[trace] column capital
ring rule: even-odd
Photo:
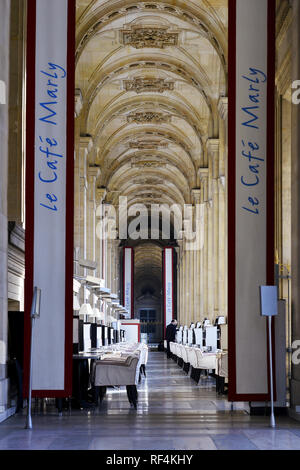
[[[191,193],[194,200],[195,205],[196,204],[199,204],[201,201],[201,188],[195,188],[193,189],[192,189]]]
[[[198,169],[198,176],[200,180],[201,181],[206,178],[208,178],[209,174],[209,168],[207,167],[202,167]]]
[[[81,111],[83,107],[83,99],[81,91],[79,88],[76,88],[75,91],[75,118],[77,118],[80,114]]]
[[[101,204],[105,198],[107,193],[107,192],[106,188],[96,188],[96,200],[97,204]]]
[[[85,149],[88,152],[90,152],[93,146],[93,140],[91,136],[80,136],[80,147],[81,149]]]
[[[220,140],[218,139],[208,139],[206,144],[207,144],[208,155],[209,154],[213,155],[219,152],[220,142]]]
[[[220,117],[224,120],[226,120],[228,115],[228,97],[220,97],[219,100],[218,105],[218,109]]]
[[[100,176],[101,172],[100,167],[91,165],[88,169],[88,176],[89,178],[93,178],[97,179]]]

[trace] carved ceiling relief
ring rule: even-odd
[[[165,114],[158,112],[147,111],[145,112],[138,112],[130,113],[127,117],[127,122],[130,123],[144,124],[145,123],[162,124],[171,122],[171,116],[167,114]]]
[[[132,197],[141,200],[168,196],[169,200],[180,203],[187,198],[185,194],[181,197],[183,184],[178,174],[183,173],[188,179],[191,187],[195,186],[196,174],[199,164],[203,164],[201,136],[206,136],[208,126],[213,126],[211,117],[212,109],[207,105],[220,89],[221,66],[212,45],[214,38],[212,30],[204,30],[203,22],[196,16],[190,16],[177,6],[164,5],[163,0],[150,5],[146,2],[138,2],[134,5],[122,2],[123,8],[114,7],[115,2],[100,0],[101,8],[86,13],[85,29],[80,16],[80,31],[77,54],[82,50],[78,57],[78,79],[85,105],[82,112],[82,124],[103,149],[98,159],[104,171],[100,183],[108,187],[113,180],[113,203],[117,203],[117,196],[133,185]],[[227,0],[207,0],[214,6],[222,4],[227,9]],[[97,3],[90,0],[77,0],[78,4],[90,5]],[[216,38],[215,47],[219,47],[220,38]],[[194,113],[198,126],[190,118]],[[159,187],[162,194],[153,193]],[[190,165],[185,165],[188,158],[192,161]]]
[[[166,167],[167,161],[166,163],[166,159],[160,156],[154,156],[150,155],[145,155],[137,157],[137,156],[131,158],[131,166],[132,168],[136,167],[145,168],[159,168]]]
[[[144,141],[133,141],[129,142],[129,148],[134,149],[145,150],[152,149],[167,148],[168,146],[168,142],[152,140],[146,140]]]
[[[139,94],[145,92],[155,92],[162,93],[167,90],[171,91],[174,90],[174,82],[160,78],[149,78],[137,77],[132,80],[123,80],[124,87],[126,91],[134,91]]]
[[[166,163],[162,163],[157,161],[137,161],[139,162],[134,161],[132,162],[131,163],[131,167],[134,168],[161,168],[166,167]]]
[[[165,27],[145,27],[135,26],[130,29],[125,29],[121,30],[121,42],[125,45],[129,45],[137,49],[146,48],[144,47],[158,48],[162,49],[166,47],[172,46],[176,46],[178,44],[178,40],[179,32],[168,32],[169,28]]]
[[[162,184],[164,183],[163,179],[159,178],[145,178],[141,179],[137,179],[133,180],[133,184],[140,185],[157,185]]]

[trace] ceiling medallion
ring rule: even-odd
[[[150,92],[155,92],[162,93],[167,90],[174,91],[174,82],[170,81],[161,78],[155,79],[157,78],[147,78],[137,77],[132,80],[124,80],[124,87],[126,91],[134,91],[137,93],[141,93],[149,91]]]
[[[162,48],[170,46],[176,46],[178,43],[178,32],[168,32],[168,27],[145,27],[135,26],[130,29],[125,29],[121,30],[121,40],[124,45],[129,45],[137,49],[140,49],[145,47],[158,48],[162,49]]]
[[[165,123],[169,123],[171,120],[171,116],[167,114],[165,114],[158,112],[146,111],[148,112],[138,112],[130,113],[127,117],[127,122],[129,123],[133,123],[133,122],[138,124],[149,123],[161,124]]]

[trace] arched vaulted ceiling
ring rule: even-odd
[[[76,61],[76,88],[80,89],[83,101],[80,117],[80,134],[91,136],[94,144],[90,157],[90,164],[99,166],[101,171],[97,185],[107,189],[106,201],[117,206],[119,196],[127,196],[129,206],[136,203],[151,204],[188,204],[192,202],[191,190],[199,186],[198,169],[208,166],[205,145],[207,138],[217,138],[219,121],[217,106],[219,98],[227,95],[227,0],[165,0],[161,1],[107,0],[77,0]],[[161,264],[158,246],[150,245],[137,252],[137,262],[147,270],[147,263],[158,268]]]

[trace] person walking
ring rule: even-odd
[[[177,324],[177,320],[175,319],[174,318],[168,326],[167,325],[166,332],[167,350],[167,357],[169,358],[171,357],[170,346],[170,342],[174,342],[176,337]]]

